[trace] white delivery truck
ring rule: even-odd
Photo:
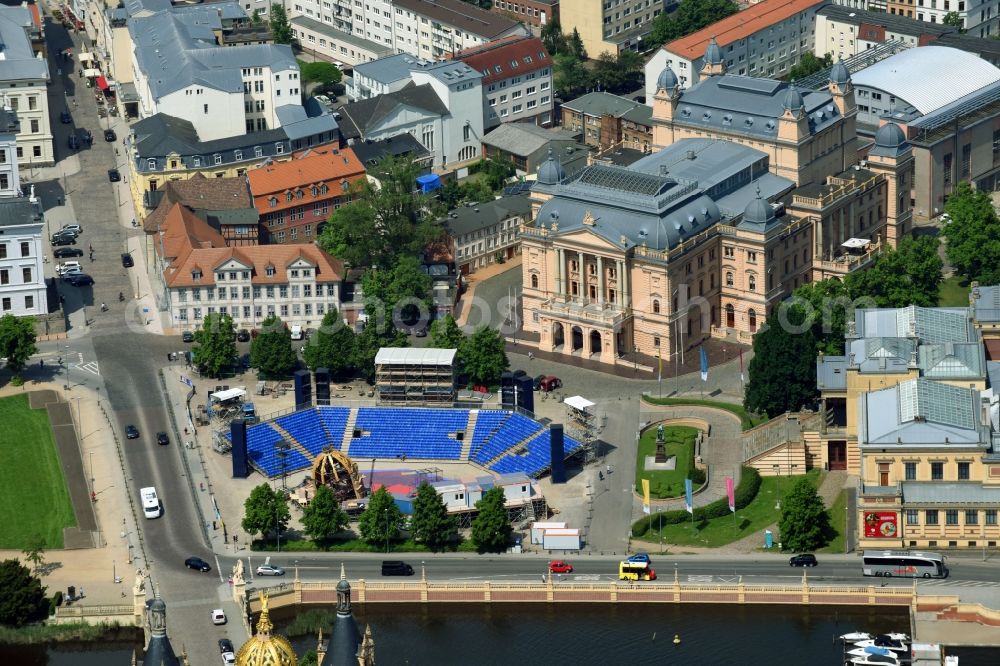
[[[160,517],[162,513],[161,506],[155,487],[140,488],[140,496],[144,514],[147,519],[152,519]]]

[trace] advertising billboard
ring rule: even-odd
[[[894,512],[864,512],[864,536],[870,538],[894,538],[898,536],[898,515]]]

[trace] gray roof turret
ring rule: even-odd
[[[678,86],[679,82],[678,78],[670,67],[666,66],[658,76],[656,88],[658,90],[672,90]]]
[[[546,185],[555,185],[560,183],[565,177],[565,172],[560,162],[554,156],[551,147],[548,150],[548,157],[540,166],[537,173],[537,182]]]
[[[830,74],[830,81],[840,86],[844,85],[850,81],[850,73],[842,59],[838,59],[832,68]]]
[[[789,111],[797,111],[801,109],[804,109],[805,105],[802,95],[795,86],[793,82],[789,86],[783,102],[783,109]]]
[[[704,60],[706,64],[715,65],[723,64],[723,56],[721,50],[714,37],[711,37],[706,49],[704,56]]]

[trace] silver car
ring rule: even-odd
[[[257,576],[281,576],[285,574],[285,572],[283,568],[268,564],[264,564],[257,567],[256,572]]]

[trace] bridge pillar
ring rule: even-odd
[[[809,589],[806,570],[807,569],[803,568],[802,585],[802,603],[808,605],[809,603]]]

